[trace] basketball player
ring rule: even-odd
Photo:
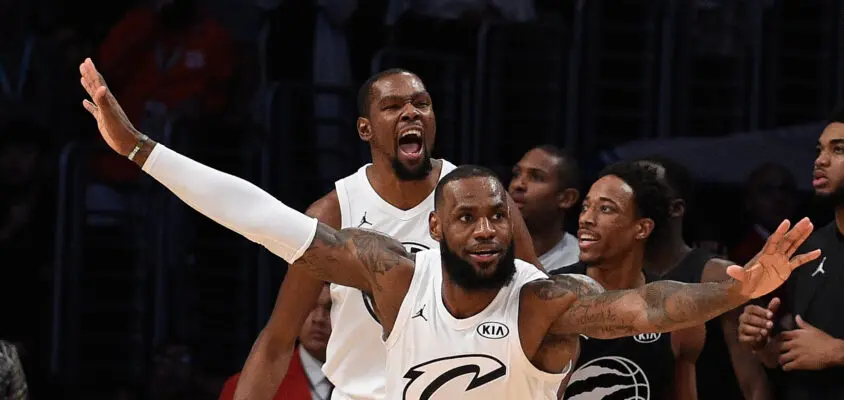
[[[592,185],[583,202],[579,222],[578,237],[590,239],[581,243],[580,262],[551,272],[551,274],[581,274],[593,279],[606,290],[617,290],[639,288],[660,278],[643,270],[646,250],[667,228],[669,198],[665,188],[659,181],[655,167],[632,162],[621,162],[610,166],[600,173],[599,179]],[[580,352],[575,370],[568,381],[565,397],[586,400],[600,400],[606,398],[673,399],[696,400],[695,362],[704,344],[705,331],[701,325],[665,334],[653,333],[606,340],[584,337],[580,338]]]
[[[336,189],[311,205],[305,213],[334,228],[361,228],[379,231],[397,239],[412,253],[437,246],[428,231],[428,216],[434,207],[433,191],[440,178],[455,168],[451,162],[431,158],[436,132],[436,121],[431,98],[421,80],[415,75],[405,70],[393,69],[375,75],[362,85],[358,95],[359,117],[357,127],[361,139],[369,143],[373,162],[360,168],[357,172],[336,182]],[[374,305],[359,289],[331,284],[332,311],[331,319],[334,330],[329,340],[323,372],[334,385],[333,399],[379,399],[384,397],[384,379],[385,353]],[[295,347],[296,338],[310,310],[316,303],[323,283],[296,267],[288,269],[270,319],[253,346],[238,382],[235,399],[271,399],[283,379]],[[536,263],[529,232],[518,216],[514,216],[517,222],[516,253],[521,259]]]
[[[194,209],[268,249],[291,264],[291,268],[302,269],[322,280],[357,288],[373,296],[387,351],[386,399],[501,399],[554,398],[564,376],[569,372],[579,333],[600,339],[670,331],[698,325],[751,299],[776,289],[794,268],[818,257],[819,250],[791,257],[814,228],[806,218],[789,231],[789,221],[782,222],[751,267],[731,266],[728,272],[733,279],[722,283],[686,284],[670,281],[655,282],[633,290],[610,291],[591,296],[581,294],[589,283],[570,275],[558,275],[552,279],[528,263],[514,258],[512,210],[503,186],[488,169],[474,166],[460,166],[437,182],[434,198],[435,210],[429,215],[429,230],[441,248],[411,253],[397,240],[369,229],[347,228],[338,231],[284,205],[254,185],[191,160],[151,140],[132,126],[89,59],[81,65],[82,83],[94,102],[84,101],[84,107],[96,118],[101,135],[114,151],[129,158]]]
[[[683,221],[686,211],[693,206],[694,192],[692,176],[684,167],[669,159],[662,157],[649,157],[641,163],[654,167],[669,196],[667,224],[663,234],[651,241],[645,254],[645,266],[648,271],[662,278],[690,283],[723,281],[727,279],[726,269],[733,264],[704,249],[688,247],[683,238]],[[707,322],[704,348],[696,364],[698,394],[701,399],[716,398],[720,400],[767,399],[772,396],[763,367],[745,347],[740,345],[737,338],[739,309],[733,309],[715,320]]]
[[[802,270],[790,277],[767,306],[747,305],[739,318],[739,341],[754,349],[754,354],[770,368],[775,369],[773,385],[779,398],[787,400],[844,399],[844,304],[844,218],[844,108],[839,108],[834,113],[817,141],[817,151],[812,178],[814,193],[821,206],[831,206],[834,210],[834,219],[826,226],[817,230],[803,246],[812,245],[823,250],[823,257],[809,264]]]
[[[535,250],[544,268],[551,271],[577,262],[579,254],[577,239],[563,229],[567,212],[579,201],[579,167],[574,157],[563,150],[551,145],[544,145],[529,150],[513,168],[513,176],[508,188],[509,193],[520,210],[531,236]]]

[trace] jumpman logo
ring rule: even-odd
[[[827,257],[824,257],[817,268],[811,275],[813,277],[819,273],[821,274],[825,274],[825,272],[823,268],[826,258]]]
[[[364,212],[364,214],[358,226],[358,228],[360,228],[365,224],[372,226],[373,224],[366,220],[366,212]]]
[[[411,318],[413,319],[419,317],[420,317],[427,322],[427,318],[423,314],[425,306],[424,304],[420,310]]]

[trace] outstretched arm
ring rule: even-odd
[[[605,339],[615,338],[645,333],[667,332],[700,324],[746,301],[746,297],[741,295],[740,288],[733,281],[722,283],[688,284],[671,281],[658,281],[636,289],[608,291],[599,294],[579,295],[567,309],[563,310],[551,327],[550,331],[557,334],[583,334],[590,337]],[[569,302],[560,302],[564,298],[572,296],[566,275],[554,276],[554,283],[547,286],[542,295],[546,301],[568,305]]]
[[[820,256],[819,250],[791,257],[814,230],[809,219],[803,219],[789,231],[790,224],[786,219],[770,237],[750,268],[731,266],[726,271],[731,278],[723,282],[713,283],[687,284],[671,281],[654,282],[635,289],[628,290],[608,291],[598,295],[580,296],[572,300],[573,294],[563,285],[556,283],[547,289],[544,297],[559,314],[549,331],[561,334],[582,334],[598,338],[614,338],[643,333],[668,332],[701,324],[727,311],[737,307],[752,298],[757,298],[773,291],[783,283],[794,269]]]
[[[400,285],[390,284],[396,279],[410,280],[413,263],[401,244],[386,236],[370,231],[351,229],[338,231],[287,206],[251,183],[201,164],[152,141],[135,129],[89,58],[80,67],[82,85],[94,101],[83,101],[84,107],[96,118],[101,135],[110,147],[120,154],[130,158],[192,208],[249,239],[262,245],[291,264],[295,268],[303,268],[318,279],[358,288],[379,297],[384,295],[381,289],[388,288],[395,293],[403,293]]]

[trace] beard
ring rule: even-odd
[[[467,290],[476,290],[499,289],[509,284],[513,277],[516,271],[515,262],[514,245],[513,241],[495,267],[493,274],[489,276],[482,276],[477,273],[472,264],[462,258],[451,250],[445,237],[440,245],[440,251],[443,265],[451,280],[460,287]]]
[[[821,194],[815,193],[813,201],[816,206],[823,208],[830,208],[835,209],[839,207],[844,206],[844,186],[836,188],[832,193],[826,194]]]
[[[430,154],[427,149],[422,149],[423,153],[421,163],[414,169],[409,168],[402,163],[401,162],[398,157],[398,149],[396,149],[396,155],[392,161],[392,167],[399,180],[404,181],[418,181],[425,180],[432,170],[432,163]]]

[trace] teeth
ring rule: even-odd
[[[416,129],[412,129],[407,131],[401,136],[404,137],[412,135],[417,136],[421,136],[421,131]]]

